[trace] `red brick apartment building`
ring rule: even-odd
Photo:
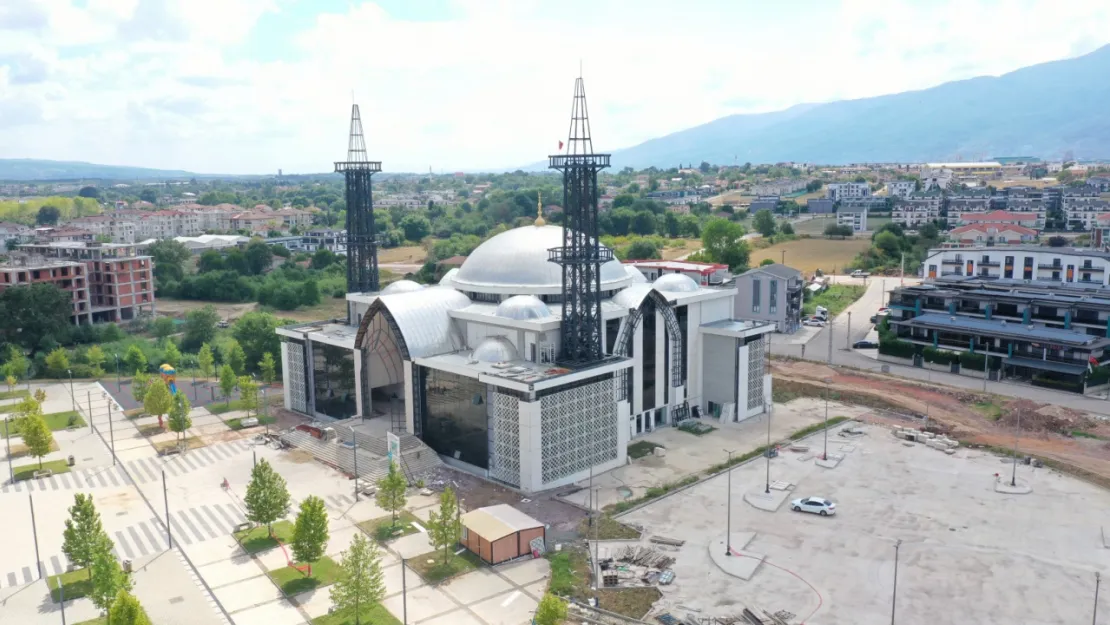
[[[10,287],[44,283],[52,284],[60,289],[71,293],[73,308],[72,316],[75,323],[88,323],[91,314],[85,263],[62,260],[48,260],[40,258],[36,259],[29,256],[18,256],[11,261],[0,266],[0,292]]]
[[[28,264],[40,263],[44,265],[59,261],[84,264],[83,276],[87,281],[87,312],[83,315],[75,313],[75,324],[126,321],[142,315],[154,315],[155,303],[152,256],[142,254],[139,245],[91,242],[58,242],[21,245],[20,250],[26,254]]]

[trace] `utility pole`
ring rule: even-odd
[[[62,625],[66,625],[65,608],[64,584],[59,577],[58,586],[60,598]]]
[[[1092,625],[1096,625],[1097,618],[1098,600],[1100,581],[1101,576],[1099,572],[1095,571],[1095,579],[1096,583],[1093,613],[1092,620]]]
[[[14,471],[12,463],[12,458],[10,448],[10,442],[11,440],[9,428],[10,415],[6,415],[4,421],[5,431],[6,453],[9,470],[10,481],[14,484]]]
[[[785,266],[785,255],[786,251],[784,248],[781,252],[782,257],[781,264],[784,264]]]
[[[77,406],[74,391],[72,371],[71,369],[66,369],[69,377],[71,396],[72,409],[75,413],[77,410]],[[91,420],[91,413],[90,418]]]
[[[357,447],[358,449],[357,440],[353,427],[348,426],[352,437],[352,447],[354,470],[354,499],[356,503],[359,501],[359,480]]]
[[[1017,413],[1017,421],[1014,436],[1013,463],[1011,486],[1016,486],[1016,470],[1018,459],[1018,445],[1020,430],[1020,409]]]
[[[822,458],[826,461],[828,459],[827,455],[828,433],[828,410],[829,388],[830,381],[826,378],[825,383],[826,388],[825,391],[825,406],[824,429],[824,450]]]
[[[33,538],[36,557],[36,565],[40,580],[43,576],[43,567],[40,556],[39,550],[39,546],[37,538],[37,527],[33,502],[33,496],[29,491],[28,495],[30,511],[32,523]]]
[[[851,337],[850,333],[851,325],[851,315],[852,315],[851,311],[847,311],[847,319],[846,342],[846,349],[850,349],[851,345]]]
[[[728,455],[727,470],[728,474],[727,479],[727,487],[726,534],[726,556],[731,556],[731,491],[731,474],[732,470],[731,459],[734,450],[725,450]]]
[[[899,551],[902,540],[898,539],[896,542],[895,548],[896,554],[895,553],[894,579],[892,595],[891,616],[891,625],[894,625],[895,621],[896,598],[897,586],[898,561]]]
[[[93,416],[93,410],[91,400],[91,391],[87,391],[87,401],[89,420],[90,429],[95,432],[95,425]]]
[[[900,270],[900,286],[904,286],[904,274],[905,256],[904,252],[901,253]]]
[[[826,325],[826,330],[828,333],[828,360],[827,364],[831,366],[833,358],[833,330],[834,326],[833,319],[830,315]]]
[[[402,557],[401,561],[402,581],[402,593],[403,615],[403,625],[407,625],[407,594],[406,571],[406,560]]]
[[[113,462],[113,466],[115,466],[117,462],[116,452],[114,446],[114,427],[112,421],[112,404],[113,400],[111,398],[107,398],[107,403],[108,413],[110,434],[111,450]],[[90,412],[90,422],[92,419],[91,410]]]
[[[166,483],[166,474],[164,468],[162,471],[162,477],[164,500],[166,523],[167,540],[169,548],[173,548],[172,534],[168,502],[168,491]]]

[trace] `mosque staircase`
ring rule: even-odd
[[[322,440],[307,432],[296,430],[284,431],[280,437],[283,442],[309,453],[322,462],[350,475],[355,475],[355,453],[352,441],[357,441],[357,472],[359,479],[374,483],[388,474],[387,444],[384,438],[336,427],[338,439],[330,441]],[[400,465],[410,484],[415,484],[425,473],[444,465],[437,453],[415,436],[405,434],[400,436],[402,453]]]

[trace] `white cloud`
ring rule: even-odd
[[[1086,52],[1108,41],[1110,6],[1091,0],[1054,5],[1028,0],[951,0],[925,3],[861,0],[776,7],[772,3],[612,1],[454,0],[450,21],[398,21],[375,4],[354,2],[346,12],[309,17],[292,39],[262,39],[261,44],[283,52],[276,60],[244,58],[242,45],[267,12],[304,11],[291,0],[91,0],[81,9],[67,0],[24,0],[22,13],[1,12],[0,75],[0,105],[20,113],[21,125],[0,135],[0,157],[62,158],[220,172],[323,171],[344,154],[351,91],[361,105],[371,153],[390,171],[509,167],[542,160],[566,134],[574,77],[582,60],[596,148],[612,150],[733,113],[774,110],[798,103],[862,97],[928,87],[949,80],[1006,72],[1022,66]]]

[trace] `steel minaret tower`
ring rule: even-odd
[[[347,160],[335,163],[335,171],[344,174],[346,185],[346,200],[347,292],[375,292],[379,290],[376,231],[373,210],[371,177],[381,171],[381,162],[368,160],[358,104],[353,104],[352,109]]]
[[[564,154],[549,156],[549,167],[563,173],[563,246],[549,249],[549,260],[562,266],[562,327],[560,361],[569,364],[587,364],[603,359],[600,272],[602,264],[613,259],[612,251],[600,247],[598,221],[598,172],[610,165],[610,155],[593,153],[583,79],[576,80],[568,142]]]

